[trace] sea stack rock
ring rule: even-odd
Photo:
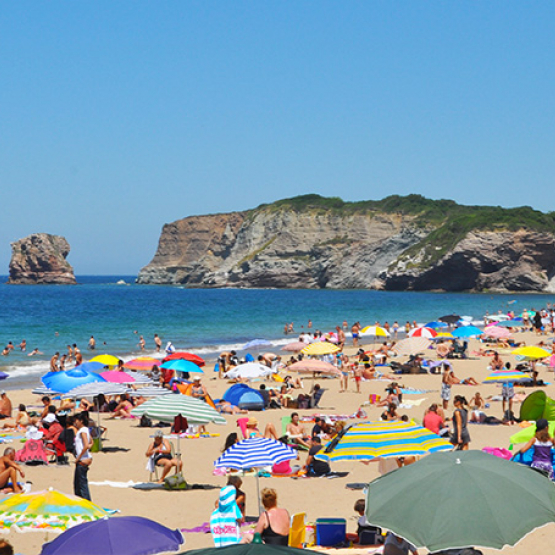
[[[9,267],[9,284],[76,284],[73,268],[66,260],[70,250],[70,245],[64,237],[42,233],[30,235],[11,244],[12,250],[12,255]]]

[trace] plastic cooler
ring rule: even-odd
[[[316,545],[321,546],[326,546],[330,547],[336,545],[345,541],[346,537],[346,519],[340,518],[320,518],[316,520]]]

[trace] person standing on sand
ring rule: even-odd
[[[453,372],[451,368],[448,364],[443,364],[442,385],[441,394],[442,404],[445,411],[448,407],[449,401],[451,398],[451,386],[455,383],[454,376]]]
[[[59,370],[58,362],[59,356],[59,352],[56,352],[54,356],[51,358],[50,363],[50,372],[58,372]]]
[[[86,413],[82,412],[75,415],[74,420],[77,431],[74,442],[76,459],[75,463],[74,484],[74,495],[91,501],[87,475],[92,461],[92,457],[90,451],[92,444],[92,440],[88,427],[88,418]]]
[[[160,352],[162,344],[161,338],[157,335],[159,334],[154,334],[154,339],[156,350],[156,352]]]
[[[468,450],[470,441],[470,436],[467,428],[468,416],[468,412],[465,407],[467,404],[465,397],[458,395],[454,397],[454,403],[455,409],[452,420],[453,424],[453,434],[450,442],[455,446],[456,450]]]

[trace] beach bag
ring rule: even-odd
[[[182,474],[175,474],[171,476],[164,479],[164,488],[168,490],[184,490],[188,488],[187,483]]]

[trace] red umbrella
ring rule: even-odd
[[[199,356],[195,354],[186,352],[176,352],[166,356],[163,360],[163,362],[167,362],[173,360],[186,360],[191,362],[195,364],[200,367],[205,366],[205,361]]]
[[[433,338],[437,336],[437,332],[434,330],[430,328],[426,327],[420,327],[414,329],[409,332],[409,337],[423,337],[429,339]]]

